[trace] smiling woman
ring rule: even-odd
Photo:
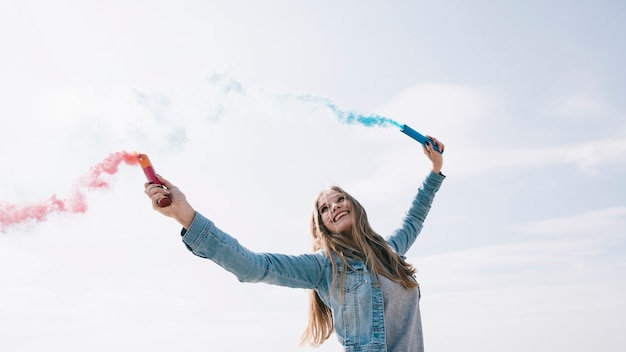
[[[312,346],[320,346],[334,331],[346,351],[424,351],[419,305],[420,293],[413,266],[405,261],[404,257],[420,232],[435,196],[445,177],[440,171],[443,163],[442,154],[434,149],[443,150],[445,146],[435,138],[429,137],[432,143],[426,143],[422,150],[432,163],[432,170],[419,190],[400,228],[386,239],[372,229],[363,206],[352,196],[339,187],[334,186],[320,193],[315,202],[311,222],[314,252],[297,256],[271,253],[256,253],[244,247],[234,238],[220,229],[210,220],[199,213],[188,203],[184,194],[170,182],[159,176],[159,181],[164,187],[149,182],[145,184],[145,193],[151,200],[153,208],[162,214],[176,219],[182,226],[183,243],[197,256],[210,259],[235,275],[242,282],[257,282],[310,290],[309,322],[301,341]],[[156,200],[170,196],[172,203],[166,207],[158,207]]]

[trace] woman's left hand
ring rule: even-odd
[[[433,143],[427,142],[426,146],[423,147],[424,153],[427,157],[431,160],[433,168],[432,167],[433,172],[438,173],[440,172],[443,165],[443,158],[442,154],[444,150],[445,146],[442,142],[435,138],[427,135],[426,137],[433,141],[431,142]],[[434,143],[437,147],[441,153],[435,150],[432,144]]]

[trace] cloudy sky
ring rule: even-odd
[[[625,4],[620,1],[284,1],[7,1],[0,4],[0,114],[3,123],[0,132],[0,207],[40,204],[54,195],[61,200],[83,191],[90,209],[81,214],[50,214],[47,218],[4,227],[0,235],[0,350],[127,351],[306,351],[297,347],[306,318],[306,291],[255,284],[242,284],[211,262],[192,256],[180,241],[178,224],[155,213],[143,192],[144,177],[139,166],[121,165],[117,174],[105,176],[110,188],[92,191],[79,188],[81,178],[113,152],[137,150],[149,154],[158,172],[179,186],[196,208],[253,250],[297,254],[310,250],[308,223],[314,196],[331,183],[344,187],[365,205],[374,228],[383,235],[393,232],[430,167],[418,144],[392,127],[381,128],[342,124],[323,101],[330,101],[345,111],[386,116],[446,142],[444,173],[448,176],[409,258],[418,269],[426,348],[432,351],[622,351],[626,319],[626,185],[626,89]],[[317,351],[338,351],[335,336]],[[305,102],[300,96],[320,97]]]

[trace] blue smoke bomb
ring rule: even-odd
[[[421,134],[405,124],[404,123],[401,127],[401,131],[418,142],[425,146],[427,142],[431,142],[430,143],[437,152],[442,153],[444,151],[440,151],[436,144],[430,139]]]

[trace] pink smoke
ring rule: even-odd
[[[0,231],[5,232],[10,226],[34,221],[39,222],[45,221],[50,214],[60,214],[69,213],[73,214],[86,212],[88,208],[85,195],[84,190],[105,189],[109,188],[109,183],[101,177],[105,174],[113,175],[117,172],[121,163],[132,165],[138,164],[137,154],[123,151],[115,153],[111,154],[101,162],[91,167],[90,172],[79,179],[73,188],[71,196],[67,198],[60,198],[54,195],[47,199],[34,204],[30,204],[22,205],[0,202]]]

